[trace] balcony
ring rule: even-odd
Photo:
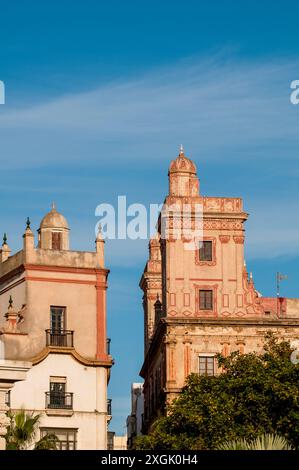
[[[107,414],[108,416],[112,416],[112,399],[108,399],[107,402]]]
[[[107,338],[106,343],[106,351],[108,355],[110,355],[110,351],[111,339],[109,338]]]
[[[72,348],[73,346],[73,336],[74,332],[69,330],[61,330],[57,331],[48,329],[47,331],[46,329],[46,346],[63,347]]]
[[[63,410],[72,410],[73,408],[73,393],[51,392],[46,392],[46,409]]]
[[[11,404],[11,392],[10,390],[6,392],[5,395],[5,405],[10,408]]]

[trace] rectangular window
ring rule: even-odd
[[[199,250],[199,260],[202,261],[213,261],[213,242],[211,241],[203,241],[201,246]]]
[[[200,375],[209,376],[214,376],[214,357],[208,356],[200,356],[199,359],[199,373]]]
[[[52,249],[55,250],[61,250],[61,232],[52,232]]]
[[[49,407],[52,408],[65,408],[66,394],[66,383],[64,382],[54,382],[50,381],[50,386]]]
[[[57,334],[62,333],[65,328],[65,307],[57,307],[51,306],[50,311],[50,324],[51,332]]]
[[[47,435],[54,435],[56,436],[58,440],[56,446],[57,444],[57,450],[76,450],[77,438],[77,429],[52,428],[40,428],[41,435],[41,439],[42,438]]]
[[[211,290],[200,290],[199,293],[199,306],[200,310],[213,310],[213,291]]]
[[[67,383],[66,377],[54,377],[50,377],[49,392],[46,392],[46,408],[53,409],[73,409],[73,393],[66,392],[66,381]]]

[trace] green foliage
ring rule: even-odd
[[[277,434],[285,438],[291,447],[299,448],[299,365],[293,364],[290,360],[292,350],[288,342],[280,342],[271,334],[267,334],[265,339],[264,354],[258,355],[253,353],[245,354],[234,352],[228,358],[218,354],[218,362],[223,371],[220,375],[213,377],[208,377],[192,374],[188,377],[186,385],[179,397],[168,409],[167,416],[159,419],[153,427],[149,435],[136,440],[136,449],[188,449],[192,450],[205,449],[216,449],[224,443],[241,439],[252,441],[258,436],[265,434]]]
[[[26,413],[23,409],[15,413],[8,412],[8,416],[10,419],[10,424],[7,430],[6,439],[6,450],[27,450],[33,446],[36,434],[36,429],[40,419],[40,415],[34,415],[34,413]],[[58,439],[55,435],[47,435],[37,442],[34,447],[37,450],[45,449],[50,450],[55,450]]]
[[[240,439],[235,441],[231,441],[223,444],[216,450],[249,450],[253,451],[268,450],[270,451],[275,450],[292,450],[292,448],[287,442],[284,438],[276,435],[268,434],[264,434],[252,441],[249,441],[245,439]]]
[[[41,438],[35,445],[34,450],[58,450],[57,448],[57,444],[59,441],[58,437],[54,434],[48,434]]]

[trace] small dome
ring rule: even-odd
[[[171,162],[169,169],[169,173],[185,173],[183,172],[194,174],[196,175],[197,171],[196,166],[193,162],[193,161],[186,157],[184,153],[183,147],[181,146],[179,154],[177,158]]]
[[[52,210],[48,213],[46,214],[42,220],[40,225],[40,229],[51,228],[56,228],[69,229],[67,221],[63,215],[58,212],[57,211],[55,205],[53,204]]]

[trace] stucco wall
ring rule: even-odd
[[[33,367],[28,373],[26,381],[16,384],[11,393],[11,409],[19,409],[23,407],[27,410],[33,410],[37,413],[42,413],[42,417],[40,423],[40,427],[68,428],[78,428],[78,449],[102,449],[106,448],[107,420],[106,421],[107,401],[106,391],[107,373],[105,368],[87,367],[79,363],[68,355],[50,354],[44,361]],[[49,392],[49,382],[50,376],[61,377],[67,377],[66,391],[73,393],[73,405],[74,413],[72,417],[54,416],[47,416],[45,412],[45,392]]]
[[[0,327],[5,323],[5,318],[4,316],[8,309],[9,301],[10,296],[12,296],[14,307],[18,310],[20,310],[22,306],[26,303],[26,287],[25,282],[21,282],[24,278],[24,273],[17,275],[12,279],[9,282],[1,284],[0,289]]]
[[[39,352],[45,345],[45,330],[50,328],[50,306],[56,306],[66,307],[66,322],[65,329],[74,331],[74,346],[77,351],[85,357],[95,359],[96,347],[96,290],[94,284],[85,284],[80,282],[89,281],[95,283],[94,277],[71,274],[49,273],[31,272],[29,271],[27,275],[36,279],[30,280],[28,280],[27,297],[28,307],[25,320],[22,326],[22,331],[30,331],[30,335],[34,344],[34,349],[35,353]],[[66,280],[66,282],[51,282],[50,278],[57,279]],[[36,280],[37,277],[44,278],[44,281]],[[69,282],[72,279],[78,282]],[[50,281],[45,281],[47,277]]]

